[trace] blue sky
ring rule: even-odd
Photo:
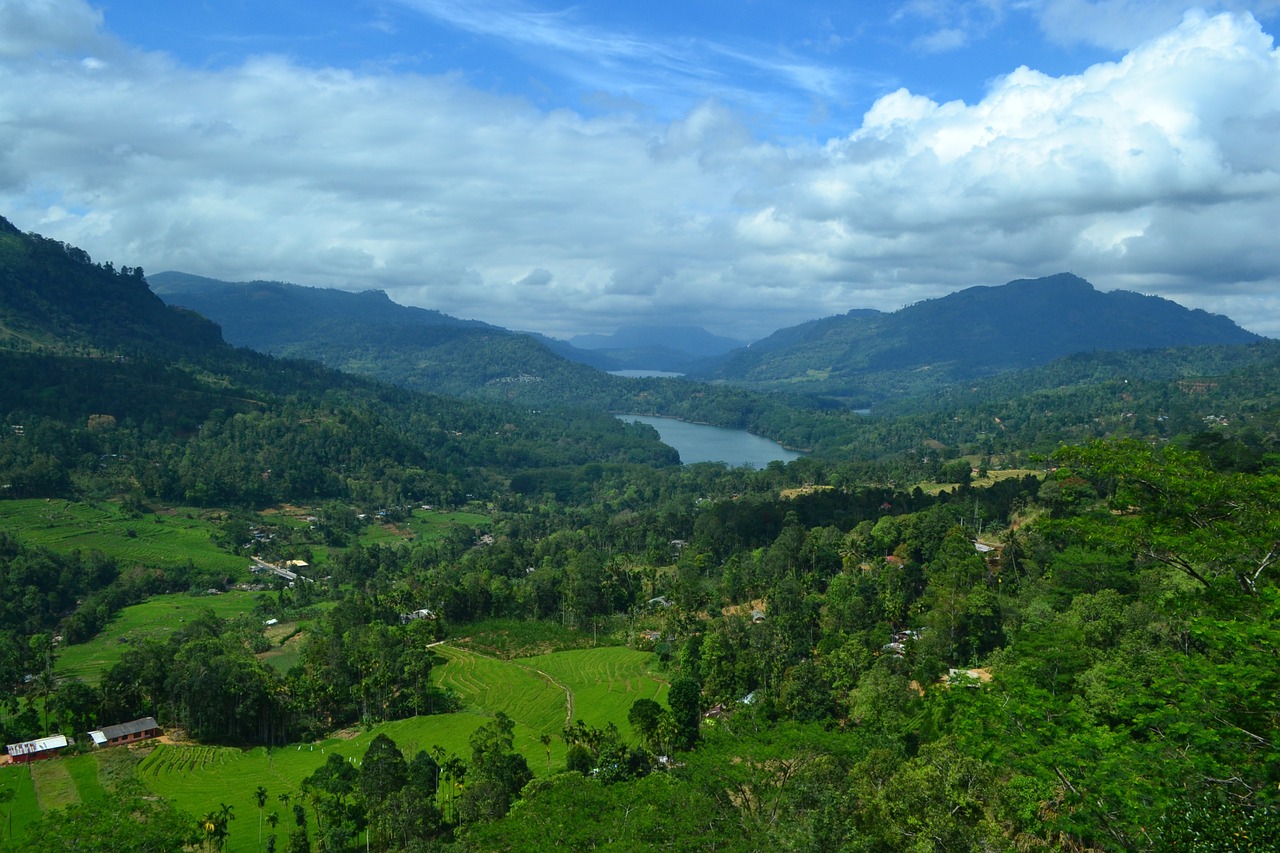
[[[886,310],[968,286],[1072,270],[1099,286],[1154,293],[1231,317],[1253,331],[1280,336],[1280,248],[1270,225],[1280,218],[1280,59],[1272,39],[1280,2],[1216,2],[1198,6],[1164,0],[919,0],[861,4],[818,2],[549,3],[542,0],[419,0],[187,3],[0,0],[0,212],[20,227],[83,246],[99,259],[236,280],[263,278],[350,289],[380,288],[403,303],[562,336],[674,319],[742,338],[860,306]]]
[[[482,91],[519,96],[541,109],[568,108],[592,117],[623,110],[670,122],[710,98],[737,110],[761,138],[823,137],[846,131],[879,96],[902,86],[940,101],[980,99],[989,80],[1025,63],[1048,73],[1065,73],[1121,54],[1080,37],[1049,38],[1040,30],[1039,17],[1024,3],[911,3],[683,2],[553,4],[536,0],[412,0],[352,3],[246,2],[174,4],[137,0],[103,7],[110,30],[134,46],[173,54],[184,63],[204,67],[233,67],[258,54],[277,54],[307,65],[360,69],[372,73],[451,74]],[[1164,13],[1166,26],[1177,24],[1182,10]]]

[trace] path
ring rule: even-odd
[[[534,672],[554,687],[564,691],[566,699],[566,712],[565,727],[569,726],[573,722],[574,708],[574,697],[571,689],[545,671],[509,660],[504,660],[493,655],[487,655],[474,649],[464,649],[458,649],[477,656],[507,663],[527,671]],[[441,640],[426,645],[430,648],[447,644],[448,640]]]

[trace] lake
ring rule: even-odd
[[[617,415],[620,419],[648,424],[656,428],[663,442],[677,450],[683,463],[688,464],[699,462],[722,462],[734,467],[750,466],[756,468],[763,468],[773,461],[789,461],[800,458],[804,454],[789,450],[770,440],[744,431],[691,423],[671,418],[631,415]]]
[[[679,372],[643,369],[626,369],[628,370],[607,371],[612,375],[627,378],[678,378],[685,375]]]

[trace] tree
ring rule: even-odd
[[[1224,581],[1246,595],[1256,595],[1263,584],[1270,584],[1280,559],[1280,478],[1276,475],[1219,474],[1208,466],[1201,455],[1170,447],[1154,448],[1135,441],[1100,442],[1081,448],[1066,448],[1058,453],[1059,460],[1104,486],[1115,516],[1111,525],[1090,524],[1095,534],[1108,535],[1116,545],[1134,549],[1145,560],[1169,567],[1191,579],[1206,590],[1223,592]]]
[[[701,688],[696,680],[688,676],[680,676],[672,681],[668,694],[668,701],[676,727],[677,739],[675,746],[679,749],[689,750],[693,748],[698,739],[701,714]]]
[[[628,713],[628,721],[641,738],[645,745],[651,748],[656,748],[658,726],[664,710],[656,701],[646,698],[641,698],[634,701]]]
[[[545,732],[540,735],[539,739],[545,748],[547,765],[548,770],[550,770],[551,752],[550,748],[553,741],[551,734]]]
[[[473,780],[464,791],[460,808],[467,820],[490,819],[504,815],[518,792],[532,777],[525,758],[514,751],[514,721],[502,712],[498,712],[493,721],[477,729],[471,737],[472,761],[469,773]]]
[[[324,849],[343,849],[347,841],[356,835],[355,818],[349,803],[357,790],[358,774],[348,761],[336,753],[329,753],[325,763],[302,782],[303,791],[311,800],[316,819],[319,842]]]
[[[379,844],[384,845],[389,832],[391,814],[387,806],[392,797],[400,792],[408,784],[409,770],[401,751],[389,737],[380,732],[371,742],[364,756],[359,773],[359,788],[364,798],[368,814],[368,822],[371,829],[378,827]]]
[[[199,825],[204,837],[204,843],[208,849],[219,851],[225,850],[229,833],[229,822],[235,819],[234,808],[231,804],[221,803],[219,810],[207,812],[200,820]]]
[[[178,850],[193,849],[203,836],[202,830],[167,800],[132,790],[110,792],[106,798],[69,806],[47,814],[28,828],[26,840],[14,848],[19,853],[46,853],[51,850],[77,851],[81,853],[114,853],[125,850],[141,853],[171,853]]]
[[[264,786],[259,785],[255,790],[254,794],[259,814],[258,841],[259,849],[262,845],[262,831],[263,813],[268,797],[268,792]]]

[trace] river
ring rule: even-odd
[[[773,461],[789,461],[800,458],[803,454],[788,450],[777,443],[745,431],[691,423],[675,419],[627,414],[617,416],[624,420],[649,424],[658,430],[662,442],[677,450],[683,463],[688,464],[699,462],[722,462],[732,467],[745,467],[763,468]]]

